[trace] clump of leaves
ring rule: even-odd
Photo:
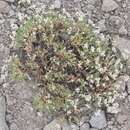
[[[52,112],[57,112],[62,111],[70,114],[75,113],[79,113],[83,111],[83,108],[88,106],[88,104],[92,104],[95,102],[96,96],[100,94],[103,98],[103,94],[113,90],[114,89],[113,84],[116,80],[123,72],[123,63],[121,58],[116,49],[112,45],[104,43],[100,39],[96,37],[91,26],[87,24],[83,21],[74,21],[64,16],[57,14],[50,13],[41,17],[31,18],[23,25],[17,30],[16,41],[16,48],[20,51],[15,58],[17,62],[14,63],[20,71],[30,79],[32,79],[37,82],[40,89],[39,94],[34,103],[37,107],[44,110],[48,110]]]

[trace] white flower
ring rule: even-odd
[[[86,101],[90,101],[91,99],[91,95],[85,95],[85,99]]]
[[[80,88],[76,88],[75,90],[78,94],[80,92]]]
[[[67,111],[68,116],[70,113],[71,115],[71,111]]]
[[[88,43],[84,44],[84,48],[88,49],[88,44],[86,44]]]
[[[112,47],[112,51],[116,53],[117,51],[115,47]]]
[[[95,59],[95,64],[99,65],[99,61],[101,61],[99,59],[101,58],[97,57]]]
[[[102,68],[100,68],[98,69],[100,73],[103,73],[104,71],[104,69]]]
[[[99,47],[98,46],[97,50],[100,54],[101,51],[101,48]]]
[[[93,53],[95,50],[95,49],[92,45],[91,50]]]
[[[105,51],[103,51],[99,54],[102,56],[105,56]]]

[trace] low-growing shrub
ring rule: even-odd
[[[92,27],[88,24],[83,21],[77,20],[71,20],[68,18],[59,14],[49,13],[43,16],[35,17],[31,18],[17,30],[16,37],[16,47],[18,51],[17,55],[13,57],[12,73],[14,78],[25,79],[30,79],[37,82],[38,86],[39,92],[37,96],[34,101],[34,105],[39,109],[43,110],[47,110],[51,112],[58,112],[63,111],[64,113],[71,114],[79,113],[83,112],[85,107],[92,105],[97,102],[101,102],[99,106],[104,104],[103,100],[106,98],[107,99],[108,92],[111,96],[115,90],[113,84],[116,80],[123,72],[123,62],[121,57],[118,53],[117,49],[110,44],[107,44],[102,41],[95,35]],[[98,97],[100,97],[100,101],[98,101]]]

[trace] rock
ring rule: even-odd
[[[130,78],[127,82],[127,91],[129,95],[130,93]]]
[[[14,3],[16,1],[14,0],[6,0],[7,2]]]
[[[98,28],[99,28],[100,32],[102,32],[106,31],[105,20],[106,19],[104,19],[100,20],[97,24]]]
[[[0,130],[9,130],[9,129],[6,122],[5,118],[6,114],[5,116],[6,110],[6,104],[5,97],[1,95],[0,96]]]
[[[80,125],[80,130],[89,130],[90,128],[89,124],[88,123],[84,123],[81,127]]]
[[[73,128],[67,121],[64,121],[63,125],[62,123],[61,126],[62,130],[79,130],[79,128],[76,124],[75,127],[73,124]],[[53,130],[54,130],[54,129],[53,128]]]
[[[71,130],[79,130],[79,126],[75,124],[71,124]],[[65,128],[64,130],[66,130]],[[67,128],[67,130],[68,130],[68,129]]]
[[[82,116],[80,120],[79,125],[82,126],[84,124],[89,121],[89,116]]]
[[[128,97],[128,101],[130,102],[130,94]]]
[[[127,14],[127,25],[128,23],[127,27],[129,32],[129,37],[130,35],[130,12],[129,14],[130,10],[130,1],[128,0],[127,2],[128,6],[127,4],[129,11]]]
[[[79,127],[78,126],[74,124],[75,125],[70,125],[67,121],[67,119],[66,121],[64,117],[60,117],[54,120],[49,124],[44,127],[44,130],[62,130],[60,129],[65,130],[79,130]]]
[[[0,0],[0,13],[8,13],[9,12],[10,8],[7,2],[3,1]]]
[[[104,129],[102,128],[106,127],[107,124],[105,115],[104,111],[100,110],[97,110],[91,118],[89,122],[90,122],[91,126],[98,129]]]
[[[114,127],[113,130],[117,130],[119,129]]]
[[[10,128],[10,130],[18,130],[18,128],[16,124],[15,123],[11,123]]]
[[[129,57],[126,63],[126,72],[130,77],[130,59]]]
[[[61,0],[55,0],[54,5],[55,10],[56,9],[60,9],[61,5]]]
[[[118,16],[111,16],[109,20],[109,26],[113,28],[110,29],[114,28],[117,29],[120,29],[122,25],[123,21],[122,18],[121,18]]]
[[[128,116],[126,114],[119,113],[117,117],[117,121],[119,124],[123,124],[126,120],[127,122]]]
[[[120,77],[119,78],[114,84],[114,87],[121,91],[122,92],[124,92],[126,89],[126,83],[129,78],[130,77],[122,76]]]
[[[113,0],[103,0],[102,9],[104,12],[109,12],[114,10],[118,8],[118,4]]]
[[[108,126],[108,130],[113,130],[114,125],[108,125],[107,128]]]
[[[98,130],[100,129],[92,128],[89,130]]]
[[[129,39],[122,38],[118,36],[117,36],[115,37],[114,38],[113,45],[115,45],[120,51],[123,56],[124,59],[128,59],[130,56],[130,50],[129,52],[130,48],[130,43],[129,45],[130,41]]]
[[[87,0],[88,3],[92,5],[96,5],[94,4],[98,1],[96,0]]]
[[[130,129],[126,126],[124,124],[120,130],[128,130]]]
[[[127,35],[127,28],[126,30],[125,26],[122,26],[119,30],[119,34],[122,35]]]
[[[107,127],[105,130],[111,130]],[[104,130],[104,129],[103,129]]]

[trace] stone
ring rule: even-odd
[[[128,97],[128,101],[130,102],[130,94]]]
[[[119,30],[119,34],[122,35],[127,35],[127,33],[128,33],[126,28],[124,27],[126,26],[122,26]]]
[[[9,12],[10,8],[7,2],[3,1],[0,0],[0,13],[8,13]]]
[[[113,130],[113,127],[115,126],[111,125],[106,126],[111,130]]]
[[[97,130],[99,129],[93,128],[89,129],[92,130]]]
[[[56,9],[60,9],[61,7],[61,0],[55,0],[54,5],[55,10]]]
[[[89,121],[89,116],[84,116],[82,117],[81,118],[79,124],[81,126],[85,123]]]
[[[93,116],[92,114],[92,116],[89,122],[90,122],[90,123],[93,128],[102,129],[105,127],[106,127],[107,123],[104,111],[100,110],[97,110],[94,114]]]
[[[98,1],[96,0],[87,0],[88,3],[92,5],[96,5],[94,4]]]
[[[127,27],[129,32],[129,37],[130,35],[130,12],[129,14],[130,10],[130,1],[128,0],[127,1],[127,5],[128,3],[127,7],[128,5],[129,10],[126,17],[127,19],[127,25],[128,23]]]
[[[119,129],[114,127],[113,130],[117,130]]]
[[[106,129],[102,129],[105,130],[112,130],[107,127]]]
[[[10,130],[18,130],[18,128],[16,124],[15,123],[11,123],[10,128]]]
[[[126,63],[126,72],[130,77],[130,57],[129,57]],[[129,82],[128,81],[128,83],[129,83]]]
[[[119,77],[119,79],[114,83],[114,87],[121,91],[122,92],[124,92],[126,89],[126,81],[129,79],[126,79],[126,76],[123,76]]]
[[[123,19],[121,17],[117,16],[111,16],[109,20],[109,24],[111,28],[112,26],[111,30],[112,28],[119,29],[120,29],[123,23]]]
[[[106,19],[104,19],[100,20],[97,24],[98,28],[99,28],[100,32],[102,32],[106,31],[105,20]]]
[[[64,117],[60,117],[56,119],[52,121],[52,122],[45,126],[43,130],[62,130],[60,129],[65,130],[79,130],[79,127],[75,125],[70,125],[67,121],[67,119],[66,121]]]
[[[8,126],[7,125],[5,117],[6,115],[5,116],[6,112],[6,101],[4,96],[0,95],[0,130],[9,130]]]
[[[112,41],[113,45],[114,45],[118,48],[123,56],[123,58],[127,60],[130,56],[130,43],[129,45],[130,41],[130,40],[125,38],[122,38],[118,36],[115,36],[113,42]]]
[[[129,95],[130,93],[130,78],[127,82],[127,91]]]
[[[123,124],[126,120],[127,122],[128,116],[126,114],[119,113],[117,117],[117,121],[119,124]]]
[[[79,128],[76,124],[74,127],[69,126],[71,125],[67,123],[69,122],[65,121],[64,122],[61,126],[61,130],[79,130]],[[54,130],[54,129],[53,128],[53,130]],[[57,130],[57,129],[56,128],[56,130]]]
[[[114,10],[118,8],[118,4],[113,0],[103,0],[102,9],[104,12],[109,12]]]
[[[16,1],[14,0],[6,0],[7,2],[14,3]]]
[[[84,123],[81,127],[80,125],[80,130],[89,130],[90,129],[90,125],[88,123]]]
[[[79,126],[75,124],[71,123],[71,130],[79,130]],[[65,128],[63,130],[66,130]],[[68,130],[68,129],[67,130]]]
[[[120,130],[129,130],[129,128],[127,128],[124,124]]]

